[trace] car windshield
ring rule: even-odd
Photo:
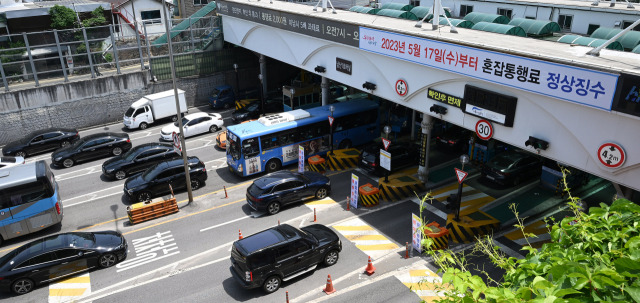
[[[139,148],[132,148],[124,154],[123,154],[122,158],[128,161],[132,161],[138,153]]]
[[[191,120],[185,117],[183,117],[182,122],[183,127],[185,125],[190,121],[191,121]],[[174,126],[179,126],[178,122],[176,122],[178,121],[174,122]]]
[[[238,160],[240,157],[240,144],[236,141],[229,138],[229,136],[227,137],[228,145],[227,152],[232,156],[233,160]]]
[[[212,96],[217,96],[219,95],[221,91],[217,89],[214,89],[212,93]]]
[[[76,141],[71,145],[74,147],[78,147],[83,144],[84,144],[85,140],[84,142],[84,139],[80,139]]]
[[[252,112],[252,111],[256,111],[258,109],[259,105],[258,103],[253,103],[255,104],[252,104],[247,107],[247,111]]]
[[[160,170],[157,165],[152,167],[143,172],[141,176],[142,176],[143,180],[148,181],[150,181],[154,179],[159,172]]]
[[[491,163],[494,167],[504,169],[508,168],[515,163],[517,159],[517,155],[505,154],[501,155],[499,155],[495,157],[495,158],[491,160]]]
[[[133,114],[135,110],[133,107],[131,107],[128,109],[127,110],[124,115],[127,117],[131,117]]]

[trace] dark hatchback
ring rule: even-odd
[[[186,177],[182,159],[178,158],[161,162],[154,165],[143,172],[132,176],[125,181],[124,187],[124,191],[130,200],[139,202],[151,200],[151,198],[170,192],[169,184],[173,190],[180,190],[186,188]],[[191,185],[192,190],[196,190],[205,184],[207,178],[207,174],[204,163],[200,161],[197,157],[189,157],[188,161]]]
[[[254,119],[258,119],[262,113],[260,99],[252,102],[242,109],[236,110],[232,113],[232,121],[235,123],[240,123],[247,120]],[[281,99],[269,99],[264,101],[265,103],[265,113],[278,113],[283,111],[283,105]]]
[[[337,263],[342,246],[341,240],[334,231],[323,225],[317,224],[304,227],[299,229],[286,224],[282,224],[234,242],[231,251],[231,273],[241,286],[248,289],[262,287],[265,292],[272,293],[280,288],[282,281],[286,281],[313,270],[321,263],[328,267]]]
[[[252,209],[259,211],[265,211],[272,215],[280,211],[282,206],[313,198],[324,199],[330,194],[331,188],[330,180],[325,176],[316,172],[306,171],[302,173],[287,171],[278,171],[266,175],[255,180],[251,186],[247,189],[246,196],[247,202]]]
[[[388,151],[391,155],[391,172],[396,171],[399,169],[418,164],[419,156],[419,146],[415,144],[401,144],[391,144],[388,149]],[[380,166],[380,151],[383,147],[378,144],[365,146],[359,159],[359,167],[363,169],[367,172],[377,176],[383,176],[387,170]]]
[[[19,156],[25,158],[30,155],[33,155],[57,149],[63,147],[67,147],[80,138],[78,131],[74,129],[60,128],[50,128],[33,132],[18,140],[7,143],[2,149],[3,156]]]
[[[20,295],[30,292],[38,285],[70,276],[95,267],[108,268],[127,257],[127,243],[125,239],[119,232],[111,231],[103,231],[101,232],[75,232],[58,234],[33,241],[17,248],[0,258],[0,288]]]
[[[481,172],[481,177],[490,181],[503,185],[516,185],[526,180],[536,177],[540,177],[542,168],[542,164],[541,159],[525,151],[505,151],[495,156],[485,164]]]
[[[159,162],[180,157],[180,154],[175,151],[172,145],[161,143],[147,143],[134,147],[124,154],[111,158],[103,163],[102,168],[103,174],[107,177],[113,179],[121,180],[131,175],[145,170],[155,164]]]
[[[106,132],[104,133],[92,134],[76,141],[72,145],[58,150],[53,153],[51,157],[53,166],[63,166],[68,168],[79,162],[83,162],[99,158],[103,158],[112,155],[117,156],[131,149],[132,145],[128,135],[124,133],[118,133]]]

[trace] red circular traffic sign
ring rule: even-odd
[[[476,123],[475,130],[477,136],[481,139],[485,140],[489,140],[493,135],[493,129],[491,124],[488,120],[481,119]]]
[[[396,81],[395,87],[396,93],[402,97],[406,96],[408,92],[408,85],[406,81],[402,79],[400,79]]]
[[[605,166],[611,168],[617,168],[621,166],[624,162],[626,158],[625,152],[621,146],[617,144],[613,143],[606,143],[601,145],[598,151],[598,158],[601,163]]]

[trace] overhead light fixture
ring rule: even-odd
[[[319,73],[323,73],[326,72],[326,68],[322,66],[316,66],[315,68],[315,72]]]
[[[370,90],[372,91],[376,89],[376,84],[372,83],[367,81],[367,82],[364,83],[362,87],[365,89]]]
[[[447,108],[443,106],[439,105],[434,105],[430,107],[430,112],[435,112],[436,114],[445,115],[447,114]]]
[[[525,142],[525,146],[530,146],[537,150],[545,150],[548,148],[549,144],[550,143],[546,141],[532,136],[529,136],[529,139]]]

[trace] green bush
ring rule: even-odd
[[[51,28],[56,29],[63,29],[74,28],[77,20],[77,16],[75,12],[70,8],[63,6],[58,5],[54,5],[49,11],[49,15],[51,16]]]

